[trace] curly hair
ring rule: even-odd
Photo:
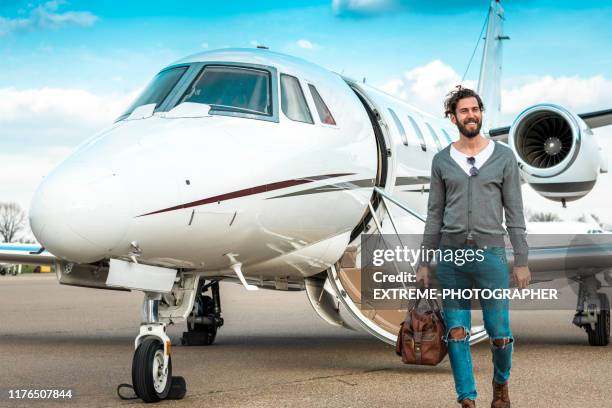
[[[462,87],[461,85],[457,85],[455,90],[452,91],[447,94],[447,97],[444,103],[445,117],[449,117],[451,114],[455,114],[456,108],[459,100],[470,97],[474,97],[477,101],[480,109],[484,112],[484,106],[481,98],[476,92],[471,89]]]

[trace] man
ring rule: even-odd
[[[518,287],[523,288],[529,284],[530,274],[527,264],[528,248],[525,236],[525,225],[521,193],[521,185],[517,162],[511,149],[484,137],[480,133],[484,108],[481,98],[472,90],[458,86],[445,100],[445,114],[459,130],[461,138],[436,154],[432,163],[428,212],[422,245],[426,253],[453,251],[457,257],[469,250],[480,251],[481,257],[475,257],[473,262],[448,262],[446,256],[437,263],[436,275],[443,289],[501,289],[510,287],[504,240],[505,231],[502,225],[502,208],[505,215],[505,224],[514,252],[513,276]],[[443,303],[447,331],[446,338],[459,403],[463,408],[474,407],[477,394],[474,379],[469,341],[471,314],[469,299],[445,299]],[[491,340],[494,371],[492,408],[509,408],[508,382],[514,341],[509,325],[508,300],[480,300],[486,330]],[[416,280],[429,287],[429,258],[419,264]]]

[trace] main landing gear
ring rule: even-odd
[[[222,326],[224,322],[221,316],[221,312],[219,288],[219,282],[214,280],[207,283],[203,280],[199,280],[196,292],[196,296],[193,309],[187,320],[187,331],[183,333],[182,344],[189,346],[196,346],[211,345],[215,340],[218,328]],[[205,295],[210,289],[210,296]]]
[[[605,346],[609,344],[610,338],[610,308],[608,296],[605,294],[596,292],[601,288],[601,284],[595,276],[589,276],[579,279],[579,289],[577,307],[577,311],[572,322],[577,326],[583,328],[587,331],[588,341],[591,346]]]

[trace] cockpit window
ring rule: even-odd
[[[206,66],[190,86],[179,103],[186,102],[199,103],[211,105],[211,114],[215,111],[236,112],[240,113],[271,116],[272,110],[271,76],[268,71],[250,68],[225,66]]]
[[[119,120],[128,116],[137,108],[141,106],[156,103],[156,109],[162,104],[171,91],[187,70],[189,66],[182,66],[161,71],[150,83],[132,105],[120,116]]]
[[[281,104],[283,113],[290,119],[296,121],[312,124],[314,123],[299,82],[296,77],[285,74],[280,74],[281,96]]]
[[[308,84],[309,88],[317,110],[321,123],[329,125],[337,125],[330,111],[317,90],[312,84]]]

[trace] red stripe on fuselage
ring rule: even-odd
[[[350,175],[356,174],[354,173],[338,173],[336,174],[329,174],[282,181],[244,189],[211,197],[155,211],[139,215],[139,217],[167,212],[176,210],[189,208],[216,202],[218,202],[238,198],[265,192],[291,187],[316,181],[326,179]]]

